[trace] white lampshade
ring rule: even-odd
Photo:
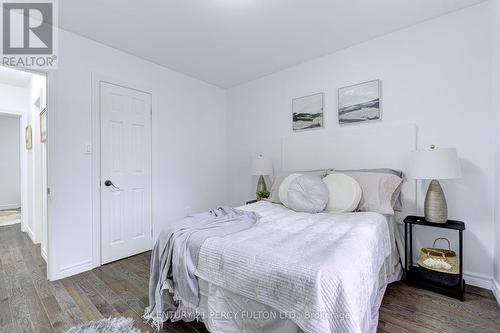
[[[431,147],[431,149],[422,150],[418,150],[413,153],[410,166],[410,177],[416,179],[450,179],[461,178],[462,174],[459,160],[456,149],[452,148],[448,148],[436,149]]]
[[[271,175],[273,171],[272,160],[260,154],[259,155],[254,157],[251,164],[250,174],[253,175],[262,176]]]

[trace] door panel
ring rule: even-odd
[[[146,93],[103,82],[100,82],[101,142],[101,247],[103,264],[146,251],[151,249],[152,245],[151,232],[151,95]],[[104,185],[107,180],[111,181],[111,186]]]

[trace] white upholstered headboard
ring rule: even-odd
[[[404,126],[390,127],[341,128],[332,132],[319,131],[315,132],[310,131],[297,133],[282,139],[282,170],[292,171],[322,169],[355,169],[378,168],[389,168],[403,171],[406,176],[408,172],[408,162],[410,153],[416,149],[417,143],[417,125],[402,125]],[[416,180],[406,179],[402,189],[402,193],[404,212],[410,214],[414,214],[416,210]]]

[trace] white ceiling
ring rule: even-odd
[[[9,68],[8,67],[0,66],[0,84],[4,84],[16,86],[25,88],[29,86],[30,80],[33,74],[26,72]]]
[[[481,0],[235,0],[66,0],[59,1],[60,27],[164,66],[225,88],[231,87],[311,59],[316,58],[393,31],[481,2]]]

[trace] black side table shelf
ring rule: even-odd
[[[465,292],[465,282],[463,279],[463,231],[465,230],[465,226],[464,222],[449,220],[443,224],[427,222],[424,217],[414,216],[409,216],[404,219],[405,227],[405,245],[406,253],[410,253],[405,257],[404,276],[405,283],[406,282],[418,285],[426,289],[452,297],[463,301]],[[459,281],[461,281],[456,287],[446,287],[438,285],[422,277],[418,268],[412,264],[413,260],[413,237],[412,233],[413,225],[417,225],[448,229],[457,230],[459,234]]]

